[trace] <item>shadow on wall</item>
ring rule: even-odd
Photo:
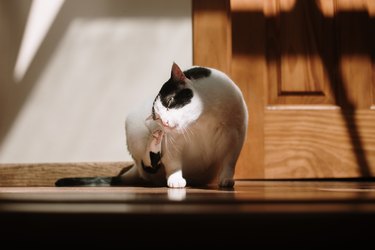
[[[123,124],[127,111],[148,96],[153,96],[169,75],[170,66],[174,60],[187,68],[192,62],[191,0],[178,1],[170,0],[149,1],[145,0],[108,1],[94,0],[55,0],[58,10],[45,34],[32,32],[28,39],[34,40],[34,52],[20,54],[29,55],[30,63],[24,59],[24,67],[19,67],[20,51],[24,51],[27,30],[32,22],[28,17],[34,12],[36,18],[45,16],[45,12],[38,13],[37,7],[40,0],[31,1],[0,1],[0,36],[4,38],[0,40],[0,130],[0,162],[93,161],[105,161],[128,160]],[[34,34],[38,34],[42,37],[39,47]]]

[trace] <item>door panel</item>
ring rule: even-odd
[[[375,42],[373,32],[375,31],[374,20],[375,15],[370,16],[370,2],[365,0],[354,1],[342,0],[336,0],[336,20],[337,26],[336,28],[338,57],[338,70],[340,73],[337,80],[341,86],[339,92],[340,104],[345,109],[370,109],[372,102],[372,89],[374,85],[373,76],[373,66]]]
[[[354,114],[347,114],[348,118],[343,116],[341,110],[320,110],[287,110],[267,111],[265,115],[265,176],[268,178],[322,178],[345,177],[355,177],[372,176],[374,168],[375,156],[374,152],[375,148],[375,119],[374,112],[369,110],[363,110],[359,111]],[[361,138],[361,140],[353,140],[352,136],[348,130],[348,126],[351,128],[356,127],[357,138]]]
[[[332,47],[334,39],[332,31],[332,21],[325,19],[318,9],[312,7],[315,3],[311,1],[299,1],[292,5],[292,1],[274,1],[274,4],[266,6],[268,15],[272,13],[272,17],[267,19],[266,30],[268,37],[274,37],[267,45],[267,62],[275,61],[268,66],[269,84],[269,104],[334,104],[334,99],[332,92],[335,91],[335,86],[330,85],[330,78],[326,68],[332,66],[333,59]]]
[[[219,46],[212,51],[214,41],[204,36],[209,33],[198,28],[204,26],[200,21],[194,22],[194,47],[198,41],[200,50],[195,50],[194,61],[197,64],[205,63],[214,65],[218,54],[227,61],[226,67],[222,67],[235,81],[243,91],[249,110],[249,123],[248,136],[236,169],[236,178],[320,178],[343,177],[367,177],[375,175],[375,112],[374,108],[375,92],[374,60],[375,56],[375,4],[370,0],[360,0],[356,1],[342,0],[223,0],[215,1],[216,8],[210,9],[210,0],[196,0],[195,3],[206,4],[206,13],[216,14],[222,13],[222,20],[231,24],[224,29],[212,23],[210,27],[226,34],[225,41],[226,47],[221,50]],[[202,61],[199,55],[204,52],[203,46],[216,56],[208,56]],[[220,9],[217,2],[221,2]]]

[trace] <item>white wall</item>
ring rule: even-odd
[[[85,161],[117,161],[130,160],[125,144],[124,121],[129,110],[150,95],[156,95],[161,85],[169,78],[171,66],[174,60],[184,68],[192,65],[192,39],[191,0],[105,0],[59,0],[62,4],[46,33],[34,31],[30,33],[42,36],[42,41],[32,57],[23,75],[14,71],[24,43],[25,30],[29,21],[24,15],[28,15],[33,8],[24,1],[16,0],[22,8],[16,8],[10,4],[0,4],[0,12],[17,12],[18,16],[10,15],[1,18],[9,25],[0,27],[0,37],[6,31],[10,37],[8,44],[14,52],[9,54],[12,58],[11,63],[2,58],[0,62],[8,67],[7,74],[14,77],[0,78],[1,98],[12,95],[14,99],[4,100],[1,112],[3,135],[0,142],[0,162],[62,162]],[[12,34],[10,25],[15,23],[14,17],[24,21],[18,24],[20,32]],[[36,15],[46,15],[41,12]]]

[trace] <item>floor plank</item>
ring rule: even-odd
[[[6,240],[42,244],[53,241],[63,244],[76,243],[99,245],[121,245],[124,241],[142,246],[153,246],[184,242],[188,247],[197,244],[212,246],[233,246],[237,245],[256,246],[278,245],[303,246],[307,241],[309,246],[317,246],[323,243],[330,245],[370,243],[375,222],[375,182],[353,181],[237,181],[235,187],[230,190],[211,188],[188,188],[182,189],[131,187],[76,187],[72,188],[44,187],[0,187],[0,234]]]

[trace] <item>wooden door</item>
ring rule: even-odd
[[[194,0],[193,4],[194,40],[194,63],[218,68],[229,74],[242,89],[249,109],[249,123],[248,136],[236,169],[236,178],[329,178],[370,177],[375,176],[375,1],[369,0],[219,0]]]

